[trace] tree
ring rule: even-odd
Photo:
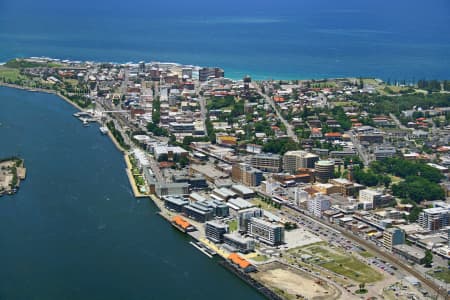
[[[424,265],[426,268],[430,268],[432,265],[433,260],[433,256],[431,250],[427,249],[425,252]]]

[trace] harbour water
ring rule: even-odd
[[[21,185],[19,192],[13,196],[0,197],[0,299],[212,299],[263,299],[258,293],[238,278],[190,245],[186,237],[158,215],[156,207],[147,199],[138,200],[133,197],[125,172],[123,158],[106,136],[100,134],[98,126],[83,127],[77,119],[72,117],[75,109],[55,95],[36,93],[0,87],[0,157],[14,155],[24,158],[27,168],[27,178]]]

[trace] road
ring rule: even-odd
[[[395,122],[398,127],[403,130],[408,130],[410,129],[405,126],[401,124],[401,123],[398,119],[394,114],[390,113],[389,115],[391,119]]]
[[[366,150],[361,144],[358,139],[356,135],[350,132],[349,133],[350,137],[353,144],[363,162],[365,166],[368,166],[371,160],[370,159],[370,155]]]
[[[200,95],[198,90],[197,89],[196,94],[200,96],[198,96],[200,106],[201,116],[201,120],[202,120],[205,133],[205,136],[209,135],[208,134],[206,126],[207,111],[206,106],[206,101],[204,97]]]
[[[292,127],[292,125],[287,122],[283,117],[277,108],[276,104],[275,103],[272,98],[267,95],[263,93],[259,85],[255,84],[256,89],[261,96],[265,99],[267,103],[269,103],[279,118],[286,128],[287,135],[294,141],[298,144],[299,140]]]

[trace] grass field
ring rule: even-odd
[[[262,255],[258,254],[257,256],[252,257],[252,260],[259,262],[263,262],[268,260],[268,257],[266,255]]]
[[[0,68],[0,78],[4,78],[6,82],[7,81],[14,81],[20,78],[25,79],[25,77],[21,75],[18,69],[2,68]]]
[[[268,211],[270,211],[275,212],[273,211],[278,211],[278,209],[268,203],[264,202],[263,200],[258,198],[254,198],[254,199],[250,201],[257,206]]]
[[[309,254],[313,256],[311,262],[324,268],[358,282],[370,283],[378,281],[384,277],[381,274],[362,262],[352,255],[344,253],[342,251],[335,249],[331,249],[323,245],[314,244],[303,248],[301,252]]]
[[[230,232],[233,232],[237,230],[238,226],[237,220],[233,220],[228,223],[228,224]]]
[[[449,269],[441,268],[437,268],[436,270],[432,270],[427,272],[429,275],[442,281],[446,283],[450,283],[450,271]],[[436,271],[438,272],[435,272]]]

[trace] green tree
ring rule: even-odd
[[[433,256],[431,250],[427,249],[425,252],[424,265],[426,268],[430,268],[432,265],[433,260]]]

